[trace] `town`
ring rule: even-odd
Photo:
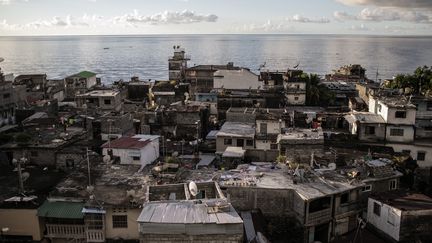
[[[48,79],[46,74],[21,74],[17,76],[0,71],[0,214],[1,242],[217,242],[241,243],[292,242],[306,243],[321,242],[430,242],[432,214],[432,69],[421,66],[411,74],[399,75],[392,79],[367,78],[365,69],[359,64],[346,65],[323,76],[305,73],[297,66],[277,71],[263,64],[257,73],[233,63],[189,65],[191,58],[181,46],[175,45],[168,61],[168,80],[143,80],[136,76],[107,85],[93,72],[85,70],[57,80]]]

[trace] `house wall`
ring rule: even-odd
[[[432,167],[432,146],[430,145],[410,144],[388,144],[385,146],[392,147],[395,152],[411,151],[410,152],[410,154],[413,159],[417,160],[417,163],[421,169],[422,168]],[[418,152],[425,152],[425,160],[421,161],[418,160]]]
[[[243,243],[243,234],[237,233],[239,234],[231,234],[225,233],[227,234],[214,234],[196,235],[174,234],[175,235],[169,234],[142,234],[141,236],[140,243],[155,243],[164,242],[168,243],[179,242],[187,242],[204,243],[208,242],[217,243]],[[206,226],[201,226],[204,227]]]
[[[231,137],[217,136],[216,143],[216,152],[224,152],[227,147],[232,146],[236,147],[237,145],[237,141],[240,140],[244,140],[243,143],[243,149],[253,149],[255,145],[249,146],[246,145],[246,140],[250,140],[254,141],[254,138],[252,137]],[[226,145],[224,144],[224,140],[225,138],[230,139],[232,139],[232,144],[230,145]],[[254,142],[253,143],[254,145]]]
[[[120,164],[134,164],[138,165],[143,164],[145,165],[150,164],[156,160],[159,156],[159,143],[158,139],[154,139],[151,143],[147,144],[144,148],[140,149],[121,149],[111,148],[113,152],[113,155],[116,156],[120,157]],[[108,148],[103,148],[103,155],[107,155],[108,153]],[[133,157],[140,157],[140,160],[133,160],[132,156]]]
[[[430,227],[431,229],[432,215],[432,210],[426,210],[404,211],[402,213],[402,217],[400,227],[400,231],[399,235],[401,240],[399,241],[410,242],[414,241],[421,237],[424,239],[430,238],[431,234]]]
[[[245,69],[239,70],[219,70],[214,73],[214,83],[213,88],[218,89],[224,88],[225,89],[234,89],[232,90],[241,89],[258,89],[259,86],[261,86],[257,75]]]
[[[31,236],[34,241],[40,241],[43,235],[42,233],[42,229],[37,216],[37,209],[5,209],[1,208],[0,211],[0,228],[5,228],[5,227],[9,228],[9,232],[5,233],[5,235]]]
[[[97,84],[96,77],[97,76],[94,76],[87,79],[86,85],[88,89],[96,85]]]
[[[385,140],[386,126],[385,124],[360,124],[360,125],[357,135],[358,133],[358,139],[361,141],[380,141]],[[371,126],[375,127],[375,134],[366,134],[366,128],[367,126]],[[354,124],[355,127],[357,127],[357,124]]]
[[[304,105],[306,101],[306,94],[302,93],[288,93],[290,94],[286,94],[286,96],[288,104],[293,105]],[[296,101],[295,97],[299,98]]]
[[[285,128],[285,122],[280,122],[277,120],[258,120],[257,118],[256,123],[256,133],[269,134],[280,134],[281,132],[281,128]],[[267,124],[267,131],[261,131],[261,124]]]
[[[414,130],[413,126],[398,126],[387,124],[386,129],[386,140],[390,142],[403,142],[407,143],[415,141],[414,140]],[[391,129],[404,129],[403,136],[392,136],[391,133]]]
[[[105,221],[106,225],[106,238],[109,239],[121,238],[127,240],[139,240],[139,228],[137,220],[141,212],[141,208],[124,208],[125,212],[114,212],[115,208],[110,207],[106,209]],[[114,215],[127,215],[127,228],[113,228],[113,224],[112,217]]]
[[[389,236],[394,240],[399,241],[400,228],[402,212],[398,209],[392,207],[386,204],[380,202],[369,197],[368,203],[367,216],[367,221],[376,228],[383,232]],[[380,215],[376,215],[374,212],[374,202],[381,206]]]

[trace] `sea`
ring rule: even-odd
[[[401,73],[412,73],[417,66],[432,65],[432,37],[418,36],[372,36],[350,35],[129,35],[127,36],[52,36],[0,37],[0,57],[5,59],[0,65],[5,74],[11,73],[15,75],[45,73],[52,79],[62,78],[83,70],[93,71],[107,84],[120,80],[129,80],[133,76],[137,76],[142,80],[166,80],[168,76],[168,59],[173,53],[173,46],[182,46],[191,59],[187,66],[203,64],[225,64],[232,61],[236,66],[246,67],[257,74],[263,65],[264,69],[282,71],[296,66],[304,71],[321,75],[329,73],[343,65],[360,64],[367,69],[367,76],[371,79],[387,79]]]

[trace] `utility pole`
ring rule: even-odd
[[[19,182],[19,192],[20,194],[24,194],[24,188],[22,176],[21,167],[21,163],[25,163],[27,162],[27,158],[23,157],[19,159],[13,159],[12,162],[17,165],[18,176]]]
[[[91,172],[90,167],[89,154],[89,150],[87,146],[86,151],[87,162],[88,172],[88,185],[91,186]]]

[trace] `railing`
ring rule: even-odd
[[[84,225],[77,225],[57,224],[46,224],[47,231],[47,235],[46,236],[50,238],[85,238],[85,229]]]
[[[87,230],[86,232],[87,238],[87,242],[105,242],[105,235],[103,231],[101,230]]]
[[[319,211],[313,213],[309,213],[306,224],[312,224],[316,223],[320,221],[324,221],[331,218],[331,208]]]

